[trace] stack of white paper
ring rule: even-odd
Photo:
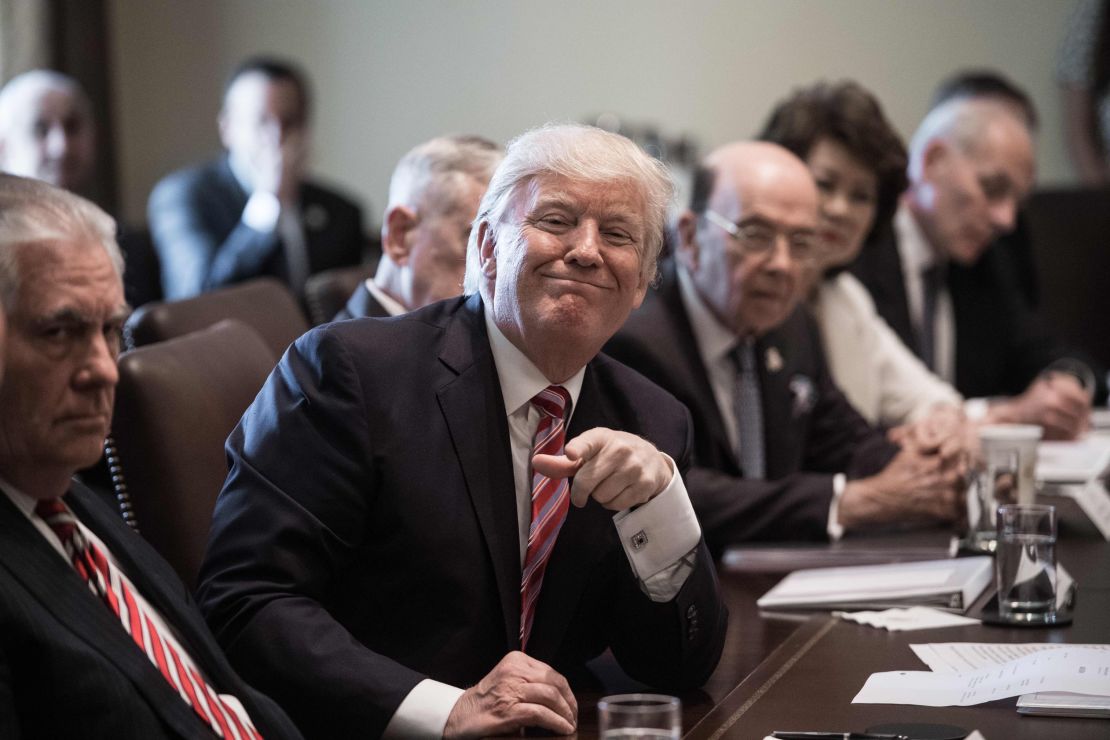
[[[852,703],[903,704],[929,706],[968,706],[1020,695],[1039,694],[1039,705],[1050,703],[1044,698],[1051,692],[1065,692],[1103,698],[1110,704],[1110,645],[953,643],[911,645],[914,651],[934,672],[898,671],[872,674]]]

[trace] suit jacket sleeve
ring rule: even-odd
[[[644,592],[634,577],[623,580],[610,646],[619,663],[630,675],[643,682],[670,690],[684,690],[701,686],[714,670],[719,660],[726,635],[728,612],[720,598],[720,589],[712,558],[703,535],[695,550],[695,566],[675,598],[668,602],[654,602]],[[682,454],[675,458],[678,473],[688,482],[693,444],[693,432],[688,412],[684,410],[686,435]],[[628,566],[622,563],[622,570],[629,574]]]
[[[280,243],[276,231],[264,232],[256,231],[241,221],[241,214],[246,202],[241,193],[218,179],[216,174],[206,169],[185,171],[171,176],[159,184],[151,194],[148,210],[148,217],[153,239],[162,266],[163,288],[166,299],[173,300],[194,296],[205,290],[226,285],[261,274],[265,263],[272,258]]]
[[[292,345],[227,443],[230,473],[217,503],[206,559],[201,574],[198,601],[220,642],[245,678],[279,702],[298,724],[343,727],[370,737],[380,735],[404,697],[424,676],[366,647],[324,607],[332,573],[357,566],[351,554],[363,537],[370,503],[375,496],[366,421],[359,381],[344,347],[328,340],[326,333],[313,332]]]

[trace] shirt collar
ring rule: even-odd
[[[387,312],[391,316],[398,316],[409,312],[402,304],[382,290],[374,281],[373,277],[366,279],[365,284],[367,289],[371,295]]]
[[[726,358],[737,344],[738,338],[733,332],[718,321],[705,305],[695,288],[691,277],[683,265],[679,264],[676,271],[680,297],[689,318],[695,339],[703,357],[717,359]]]
[[[897,210],[894,221],[897,238],[898,249],[905,270],[920,274],[942,261],[922,230],[916,218],[907,205],[903,205]]]
[[[36,499],[18,490],[4,479],[0,478],[0,489],[24,515],[30,519],[33,515],[38,502]]]
[[[506,338],[495,324],[483,302],[483,314],[494,362],[496,368],[504,402],[506,415],[510,417],[542,390],[552,384],[534,364],[531,360]],[[585,366],[560,385],[571,395],[572,411],[576,408],[584,377]]]

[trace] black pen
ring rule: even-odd
[[[876,733],[838,732],[802,731],[773,731],[770,736],[783,740],[910,740],[908,736],[896,734]]]

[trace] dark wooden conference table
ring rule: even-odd
[[[951,533],[937,530],[848,538],[834,545],[748,548],[718,565],[722,586],[730,613],[727,640],[719,666],[701,691],[682,694],[684,738],[760,740],[774,730],[862,731],[872,725],[899,722],[946,724],[979,731],[989,740],[1110,739],[1110,720],[1021,716],[1016,711],[1016,697],[971,707],[932,707],[854,704],[850,702],[873,672],[896,670],[928,670],[909,649],[910,643],[947,642],[1035,642],[1110,643],[1110,546],[1069,500],[1052,498],[1060,510],[1060,536],[1056,556],[1080,586],[1072,626],[1047,629],[1007,628],[982,625],[895,633],[819,615],[762,615],[754,602],[790,570],[822,563],[833,565],[920,558],[933,551],[940,558],[948,549]],[[602,686],[579,692],[579,738],[597,737],[596,702],[603,695],[649,689],[624,676],[610,656],[603,656],[590,665]],[[968,613],[975,617],[993,593],[990,587]]]

